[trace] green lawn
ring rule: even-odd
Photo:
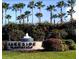
[[[75,51],[71,51],[59,52],[29,52],[31,53],[25,52],[18,52],[6,51],[1,52],[3,53],[2,56],[3,59],[76,59],[76,52]]]

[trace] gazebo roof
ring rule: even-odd
[[[26,33],[26,34],[22,39],[21,37],[21,41],[23,41],[32,42],[33,40],[33,38],[32,37],[28,35],[28,33]]]

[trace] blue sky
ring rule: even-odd
[[[50,20],[50,11],[49,13],[46,9],[46,5],[47,6],[51,4],[54,5],[52,4],[56,5],[57,2],[62,0],[34,0],[35,2],[39,1],[43,1],[43,4],[45,4],[45,7],[41,9],[42,14],[43,12],[43,17],[41,18],[42,20],[42,22],[47,21],[49,22]],[[23,13],[27,10],[32,11],[28,8],[27,7],[28,3],[33,0],[4,0],[2,1],[10,4],[10,6],[11,6],[16,3],[20,3],[19,2],[26,4],[27,5],[23,8],[22,13]],[[15,19],[15,12],[11,10],[9,10],[8,9],[7,14],[10,14],[12,16],[11,21],[13,22],[17,21]],[[38,11],[37,7],[36,9],[35,7],[34,12],[34,23],[37,23],[38,21],[38,19],[35,15]],[[58,7],[56,12],[52,12],[55,13],[59,13],[60,11],[59,12],[60,9]],[[32,21],[31,15],[29,18],[29,23],[33,22]],[[63,8],[63,12],[66,12],[66,8]],[[56,19],[56,23],[57,22],[61,19],[58,19],[60,18]],[[20,15],[19,11],[17,14],[18,15]],[[66,2],[67,0],[64,1]],[[27,20],[26,18],[25,20]]]

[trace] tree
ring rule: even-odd
[[[59,8],[60,8],[60,14],[62,15],[63,14],[63,10],[62,10],[64,6],[65,8],[67,4],[63,1],[59,1],[56,6]],[[63,23],[63,16],[61,16],[61,23]]]
[[[5,18],[8,19],[8,25],[9,23],[9,19],[10,21],[11,17],[10,15],[6,15]]]
[[[17,21],[17,12],[19,9],[18,4],[14,4],[12,7],[12,10],[15,11],[15,18]]]
[[[34,1],[30,1],[32,2],[29,2],[28,7],[29,8],[32,10],[32,25],[33,23],[33,11],[35,7]]]
[[[21,20],[20,22],[21,18],[21,16],[17,16],[17,20],[19,20],[19,24],[21,24]]]
[[[45,6],[45,4],[44,6],[42,1],[38,1],[35,5],[39,10],[39,12],[41,12],[41,8]]]
[[[25,21],[23,20],[26,18],[25,14],[21,14],[20,16],[23,21],[23,25]]]
[[[28,11],[25,11],[25,13],[27,20],[27,24],[29,20],[29,16],[32,15],[30,13],[32,12]]]
[[[67,14],[65,13],[58,13],[58,19],[59,17],[61,20],[60,21],[62,25],[63,21],[63,20],[60,18],[62,18]]]
[[[20,15],[21,14],[23,7],[24,9],[25,4],[24,3],[20,3],[19,2],[18,7],[20,11]]]
[[[50,11],[50,23],[52,23],[52,10],[55,10],[55,6],[54,5],[51,5],[47,6],[46,10]]]
[[[9,4],[4,2],[2,4],[2,25],[3,23],[3,14],[4,12],[6,17],[6,13],[9,7]],[[6,18],[5,20],[5,25],[6,23]],[[4,18],[5,18],[5,17],[4,16]]]
[[[39,21],[40,24],[41,22],[41,17],[43,16],[42,13],[36,13],[35,15],[38,17]]]
[[[55,14],[51,16],[53,17],[51,18],[54,18],[54,26],[55,24],[55,18],[57,18],[57,14]]]
[[[68,0],[68,6],[72,8],[68,11],[67,10],[68,14],[68,15],[72,16],[71,17],[70,21],[71,20],[72,22],[73,18],[73,13],[75,13],[74,9],[75,1],[77,0]]]

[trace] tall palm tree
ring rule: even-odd
[[[25,6],[25,4],[24,3],[20,3],[19,2],[18,7],[20,11],[20,15],[22,11],[22,10]]]
[[[52,10],[56,11],[55,10],[55,6],[54,5],[51,5],[47,6],[46,10],[49,11],[50,11],[50,23],[52,23]]]
[[[25,14],[27,19],[27,23],[28,25],[29,17],[31,14],[30,13],[32,12],[28,11],[25,11]]]
[[[35,14],[38,18],[40,24],[41,22],[41,17],[44,15],[41,13],[37,13]]]
[[[15,11],[15,20],[17,20],[17,12],[19,9],[18,4],[15,4],[12,6],[12,10]]]
[[[24,18],[25,19],[26,18],[25,14],[21,14],[20,16],[23,21],[23,25],[25,22]]]
[[[22,12],[22,10],[25,6],[25,4],[23,3],[18,3],[17,6],[18,4],[18,8],[20,12],[20,16]],[[19,21],[21,22],[21,18]]]
[[[18,16],[17,15],[16,20],[21,20],[21,18],[22,17]],[[19,24],[21,24],[21,21],[19,21]]]
[[[39,14],[41,12],[41,8],[45,6],[42,1],[38,1],[35,5],[39,10]]]
[[[64,1],[59,1],[56,6],[59,8],[60,8],[60,14],[62,15],[63,14],[63,10],[62,10],[64,6],[65,8],[66,4]],[[61,23],[63,23],[63,16],[61,16]]]
[[[41,18],[43,15],[41,12],[41,8],[43,8],[45,6],[42,1],[39,1],[35,3],[35,6],[39,9],[39,13],[36,14],[36,15],[39,19],[39,23],[41,23]]]
[[[5,15],[4,16],[6,16],[6,13],[9,7],[9,4],[4,2],[2,4],[2,23],[3,25],[3,13],[5,13]],[[6,23],[6,18],[4,17],[5,19],[5,25]]]
[[[55,24],[55,19],[58,17],[57,14],[55,14],[51,16],[53,17],[51,18],[54,18],[54,26]]]
[[[11,20],[11,15],[6,15],[5,18],[8,19],[8,25],[9,23],[10,18]]]
[[[70,21],[71,20],[72,22],[73,18],[73,13],[75,13],[74,9],[75,1],[77,0],[68,0],[68,6],[72,8],[68,11],[67,10],[68,14],[68,15],[72,16],[71,17]]]
[[[65,16],[67,14],[65,13],[58,13],[58,18],[60,18],[61,19],[60,22],[62,25],[63,21],[61,18]]]
[[[33,23],[33,11],[35,7],[34,1],[30,1],[32,2],[29,2],[28,7],[29,8],[32,10],[32,25]]]

